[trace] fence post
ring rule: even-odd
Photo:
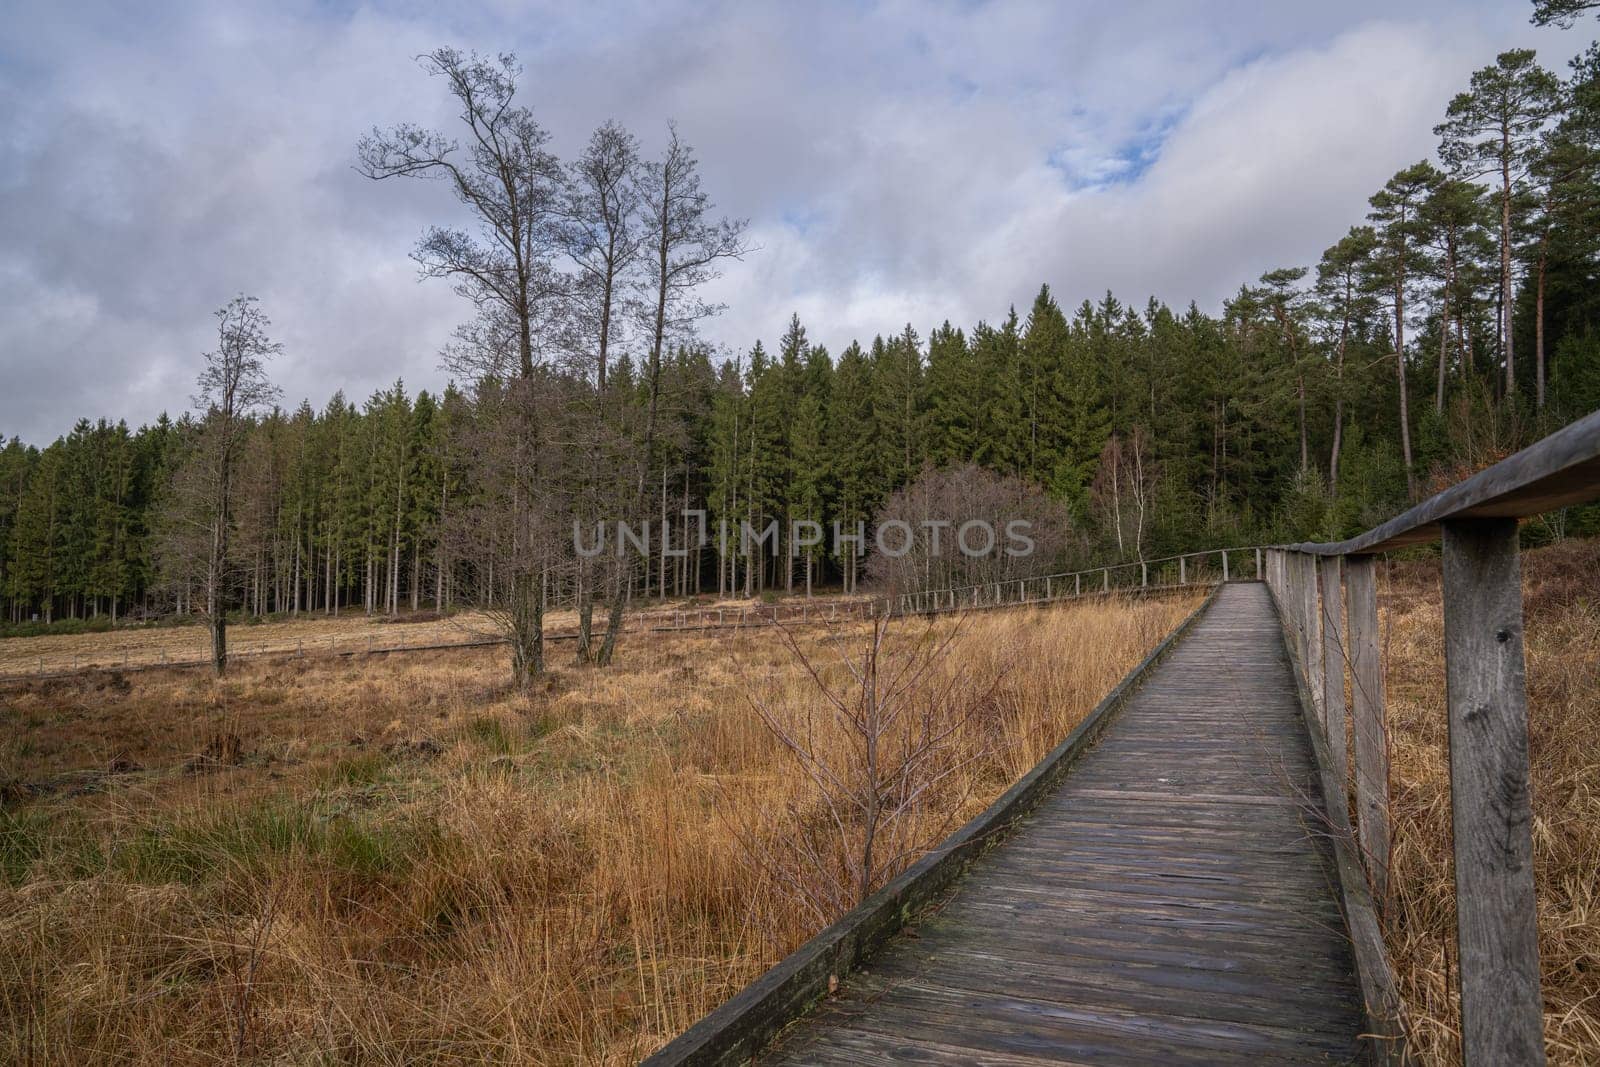
[[[1081,573],[1074,573],[1074,596],[1081,596]]]
[[[1141,560],[1141,587],[1148,587],[1148,576],[1147,563]]]
[[[1341,804],[1348,818],[1348,785],[1349,775],[1346,734],[1344,598],[1342,588],[1342,557],[1324,556],[1317,559],[1321,609],[1321,657],[1322,663],[1321,686],[1323,698],[1325,734],[1329,747],[1330,758],[1340,791],[1340,796],[1325,799],[1330,804]]]
[[[1103,591],[1108,592],[1109,590],[1109,568],[1105,568],[1103,571]]]
[[[1179,559],[1180,569],[1180,585],[1187,585],[1186,564],[1186,557],[1180,555]]]
[[[1222,575],[1223,582],[1229,581],[1229,560],[1228,551],[1225,549],[1221,551]]]
[[[1321,631],[1322,622],[1318,589],[1318,565],[1316,556],[1307,553],[1302,555],[1304,606],[1306,621],[1306,653],[1304,664],[1318,717],[1326,738],[1328,730],[1328,719],[1321,681],[1323,677],[1323,645]]]
[[[1254,549],[1255,565],[1255,578],[1259,581],[1262,577],[1262,549],[1258,547]]]
[[[1387,882],[1390,853],[1390,780],[1384,688],[1379,649],[1375,559],[1369,555],[1348,557],[1345,570],[1353,706],[1352,718],[1355,752],[1356,807],[1361,848],[1379,908],[1387,904]]]
[[[1468,1064],[1543,1064],[1544,1050],[1532,854],[1523,622],[1516,519],[1447,520],[1442,523],[1444,623],[1463,1059]]]

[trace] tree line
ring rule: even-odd
[[[502,621],[520,682],[544,670],[543,615],[553,602],[578,608],[580,661],[606,663],[626,606],[643,596],[771,594],[916,576],[872,564],[875,546],[795,539],[795,522],[851,531],[915,500],[981,499],[996,511],[1059,516],[1071,535],[1045,538],[1033,572],[1147,558],[1204,547],[1348,535],[1600,405],[1600,246],[1600,50],[1592,45],[1558,78],[1526,50],[1508,51],[1474,75],[1441,117],[1438,156],[1402,167],[1317,263],[1271,270],[1226,301],[1219,314],[1105,297],[1067,308],[1043,285],[1028,307],[969,325],[906,326],[834,353],[811,341],[797,316],[774,341],[725,357],[698,341],[696,324],[720,310],[701,296],[704,284],[748,251],[741,222],[715,217],[693,153],[674,128],[655,159],[621,126],[605,124],[571,162],[557,159],[530,110],[516,102],[516,61],[436,50],[421,61],[460,106],[454,134],[403,124],[374,132],[358,146],[358,168],[372,180],[433,177],[468,211],[470,226],[430,228],[413,253],[424,274],[450,281],[475,309],[443,355],[455,385],[410,395],[401,381],[356,405],[338,394],[322,408],[280,409],[266,385],[231,415],[203,376],[194,412],[139,428],[85,421],[43,450],[13,439],[0,449],[0,591],[7,618],[254,614],[484,607]],[[656,532],[647,550],[590,557],[574,550],[574,533],[617,518]],[[722,524],[777,525],[776,552],[720,552],[714,532]],[[249,315],[258,356],[273,352],[264,314],[247,299],[223,309],[216,357],[226,362],[229,316]],[[702,525],[713,531],[710,546],[678,554]]]

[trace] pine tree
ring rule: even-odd
[[[1505,369],[1505,396],[1517,393],[1511,321],[1513,294],[1513,212],[1517,191],[1533,164],[1542,132],[1560,105],[1560,80],[1537,64],[1532,49],[1513,49],[1500,54],[1494,64],[1473,73],[1469,90],[1459,94],[1448,104],[1446,121],[1434,129],[1441,140],[1439,155],[1454,176],[1471,179],[1491,174],[1498,179],[1500,226],[1499,333]]]
[[[1421,207],[1444,176],[1425,160],[1397,172],[1370,201],[1373,210],[1368,217],[1375,223],[1378,240],[1371,260],[1374,283],[1384,291],[1392,313],[1393,329],[1393,353],[1399,390],[1398,421],[1402,460],[1412,496],[1416,493],[1408,396],[1405,333],[1408,294],[1417,277],[1429,269],[1422,242],[1425,236],[1425,224]]]

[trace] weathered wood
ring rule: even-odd
[[[1321,802],[1320,777],[1278,623],[1262,584],[1218,585],[1212,608],[1126,703],[1116,721],[1011,838],[976,862],[949,898],[917,924],[914,935],[887,942],[831,999],[787,1032],[763,1064],[887,1063],[1209,1063],[1354,1062],[1368,1045],[1351,948],[1333,886],[1338,885]]]
[[[1394,519],[1345,542],[1297,545],[1290,547],[1321,555],[1342,555],[1379,552],[1438,539],[1442,522],[1449,519],[1526,517],[1600,498],[1600,410],[1576,421],[1519,452],[1419,504]]]
[[[1322,664],[1322,646],[1320,628],[1317,565],[1315,556],[1294,551],[1289,557],[1291,574],[1289,584],[1297,638],[1295,651],[1300,664],[1306,673],[1305,680],[1313,695],[1314,710],[1319,725],[1326,729],[1327,723],[1321,694]]]
[[[1362,855],[1380,910],[1387,908],[1391,833],[1391,791],[1385,689],[1379,650],[1379,622],[1376,592],[1376,560],[1370,556],[1352,556],[1346,560],[1345,572],[1350,656],[1357,821]]]
[[[1342,557],[1324,557],[1316,560],[1319,582],[1319,599],[1321,606],[1321,669],[1322,713],[1331,762],[1341,790],[1338,796],[1327,798],[1329,804],[1338,803],[1348,809],[1346,786],[1348,772],[1345,682],[1346,653],[1344,598],[1342,586]]]
[[[1443,593],[1463,1054],[1468,1064],[1535,1064],[1545,1062],[1533,871],[1521,583],[1515,519],[1449,520],[1443,523]]]
[[[1371,1062],[1402,1067],[1409,1062],[1398,987],[1378,916],[1345,806],[1327,806],[1327,836],[1333,847],[1344,918],[1355,961],[1371,1043],[1368,1049]],[[1334,795],[1343,785],[1342,776],[1336,775],[1324,732],[1307,722],[1307,730],[1324,796]],[[1311,683],[1298,664],[1294,670],[1301,707],[1310,710],[1313,704]]]

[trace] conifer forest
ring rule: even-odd
[[[952,480],[1057,518],[1060,534],[1012,573],[1042,573],[1220,546],[1346,537],[1600,405],[1600,47],[1569,60],[1513,49],[1468,76],[1438,121],[1435,158],[1394,161],[1397,169],[1315,263],[1292,263],[1246,279],[1217,312],[1122,293],[1064,294],[1046,285],[981,321],[894,323],[835,352],[811,341],[798,315],[740,351],[712,350],[696,328],[720,309],[705,296],[707,282],[756,255],[740,221],[721,217],[682,127],[659,156],[645,156],[631,132],[610,123],[562,159],[519,94],[517,63],[441,49],[422,58],[423,73],[460,113],[456,128],[380,127],[350,149],[378,201],[410,178],[436,178],[435,195],[472,221],[423,233],[413,254],[424,275],[461,292],[464,323],[441,358],[451,385],[291,400],[272,386],[273,310],[244,295],[217,311],[215,350],[197,360],[194,405],[133,429],[112,413],[90,413],[53,442],[7,439],[0,451],[0,613],[13,630],[62,622],[500,607],[526,639],[527,673],[542,669],[541,614],[553,602],[580,608],[588,657],[608,655],[597,632],[646,597],[793,594],[883,580],[871,557],[829,543],[783,544],[796,520],[852,529],[905,502],[907,488]],[[587,558],[574,550],[574,530],[620,518],[688,541],[696,524],[779,522],[779,551],[745,555],[700,549]],[[1592,529],[1596,515],[1578,509],[1564,521]]]

